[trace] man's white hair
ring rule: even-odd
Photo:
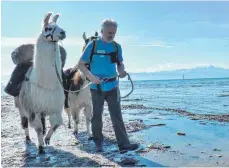
[[[101,28],[103,31],[104,29],[105,28],[109,26],[113,26],[116,27],[117,30],[118,25],[116,21],[111,19],[105,19],[102,21]]]

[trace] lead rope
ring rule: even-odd
[[[119,96],[122,100],[123,99],[127,97],[134,91],[134,87],[133,82],[129,74],[127,73],[128,78],[129,82],[130,80],[131,86],[132,87],[130,92],[124,96],[121,96],[120,91],[119,92]],[[118,88],[119,86],[119,75],[118,77]]]

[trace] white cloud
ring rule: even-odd
[[[61,42],[65,45],[63,46],[83,46],[84,45],[84,41],[81,36],[80,38],[78,37],[74,38],[67,38]]]
[[[31,43],[35,43],[36,41],[36,37],[23,38],[7,37],[2,37],[1,40],[1,46],[4,47],[16,47],[22,44]],[[79,37],[71,38],[67,38],[62,41],[63,45],[66,46],[82,46],[84,43],[84,41],[82,37],[81,36]],[[130,42],[137,41],[138,37],[136,36],[117,36],[115,40],[121,44],[126,44]]]
[[[37,38],[20,38],[6,37],[2,37],[1,40],[1,47],[13,47],[18,46],[22,44],[29,43],[35,43],[36,39]]]
[[[155,41],[149,42],[146,44],[130,44],[126,46],[133,47],[160,47],[167,48],[171,48],[174,46],[168,45],[164,42],[159,40],[153,40]]]
[[[134,47],[161,47],[168,48],[172,48],[173,46],[166,45],[162,44],[138,44],[134,45],[129,45],[127,46]]]
[[[205,26],[217,28],[217,27],[224,28],[229,28],[229,24],[228,23],[224,23],[220,24],[207,21],[198,21],[194,23],[200,24]]]
[[[170,48],[174,46],[168,45],[166,44],[162,41],[155,40],[147,44],[138,44],[139,38],[138,36],[117,36],[115,39],[117,42],[124,46],[133,47],[159,47]],[[21,38],[9,37],[2,37],[1,40],[1,46],[4,47],[16,47],[22,44],[31,43],[35,43],[36,41],[36,37]],[[72,47],[77,46],[82,46],[84,45],[84,41],[82,37],[81,36],[79,37],[71,38],[67,38],[64,40],[62,42],[64,46]]]
[[[36,41],[36,37],[24,38],[20,38],[6,37],[2,37],[1,42],[2,47],[16,47],[22,44],[31,43],[35,43]],[[82,40],[82,36],[81,38],[76,37],[78,38],[67,38],[61,42],[63,43],[63,44],[67,46],[73,46],[78,45],[82,46],[84,43],[83,38]]]
[[[134,36],[128,35],[130,36],[117,36],[115,37],[115,41],[116,41],[121,44],[127,44],[134,41],[135,42],[139,40],[139,37],[138,36]]]

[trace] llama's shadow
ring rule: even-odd
[[[64,151],[59,149],[56,149],[51,146],[45,146],[45,154],[40,154],[42,155],[37,154],[38,150],[37,146],[32,142],[28,143],[26,143],[26,150],[24,156],[24,165],[23,163],[22,167],[86,167],[92,166],[95,167],[100,167],[101,165],[94,161],[89,158],[85,157],[81,157],[79,158],[77,157],[73,154],[69,152]]]
[[[96,147],[93,141],[94,140],[88,140],[88,137],[86,132],[81,132],[75,137],[78,144],[79,149],[88,152],[86,153],[96,154],[100,154],[107,159],[121,166],[127,167],[131,166],[147,167],[145,166],[156,167],[163,167],[165,166],[142,157],[136,152],[131,152],[135,159],[142,163],[137,163],[133,164],[129,163],[125,164],[125,163],[121,161],[126,159],[124,158],[129,158],[130,154],[129,152],[120,153],[119,149],[118,149],[116,140],[109,137],[104,136],[103,143],[103,152],[98,152],[96,151]]]

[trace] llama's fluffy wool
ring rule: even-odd
[[[20,100],[20,103],[24,108],[23,112],[25,113],[25,116],[29,117],[32,112],[37,113],[42,112],[50,116],[50,121],[51,125],[62,124],[62,119],[61,114],[64,103],[64,95],[62,87],[57,77],[55,67],[55,63],[56,61],[58,72],[61,75],[61,62],[59,54],[59,49],[56,43],[48,43],[43,40],[42,36],[40,36],[35,47],[35,65],[31,72],[30,77],[30,81],[25,81],[22,86],[22,89],[19,96]]]
[[[90,129],[91,131],[90,124],[92,116],[92,103],[91,98],[90,87],[86,87],[86,88],[82,90],[78,93],[69,93],[69,100],[70,112],[73,118],[74,124],[74,132],[77,133],[78,133],[79,116],[81,111],[84,110],[84,114],[86,119],[87,133],[90,138],[91,136],[91,134]],[[81,71],[78,70],[79,76],[83,82],[81,87],[79,88],[84,88],[89,82],[86,78]]]

